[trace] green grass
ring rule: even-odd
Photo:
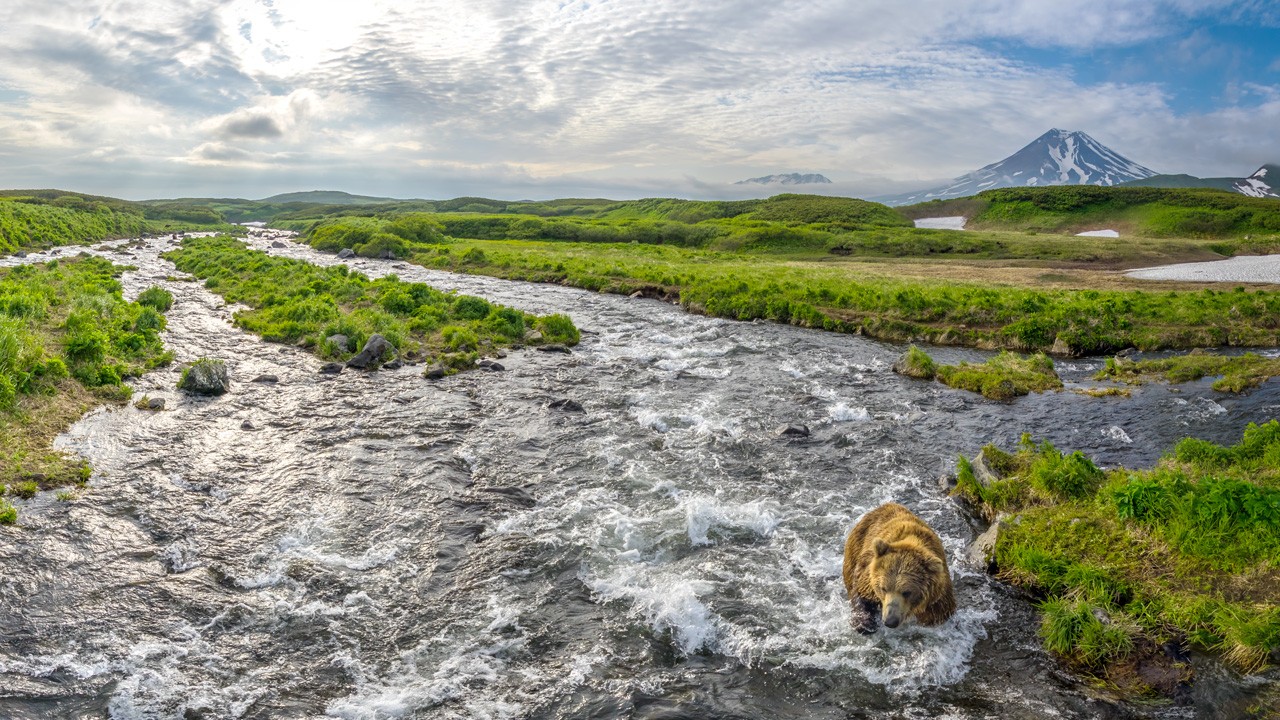
[[[1268,198],[1253,198],[1223,190],[1192,188],[1059,186],[1010,188],[985,191],[973,197],[950,201],[935,201],[898,209],[906,216],[916,218],[937,215],[965,215],[968,219],[967,228],[1063,233],[1105,228],[1118,229],[1125,235],[1152,237],[1190,237],[1227,239],[1215,246],[1219,252],[1230,253],[1280,246],[1280,205]]]
[[[1270,358],[1251,353],[1235,356],[1228,356],[1194,351],[1186,355],[1152,360],[1135,361],[1122,358],[1109,358],[1105,367],[1095,375],[1098,380],[1113,380],[1134,384],[1139,384],[1154,379],[1162,379],[1171,383],[1180,383],[1198,380],[1205,377],[1221,376],[1212,385],[1213,389],[1223,392],[1239,393],[1256,387],[1273,377],[1280,376],[1280,358]]]
[[[20,250],[92,243],[108,239],[134,237],[147,233],[168,233],[180,231],[209,229],[224,230],[233,229],[219,214],[204,208],[194,208],[175,203],[153,207],[112,198],[85,195],[54,190],[0,191],[0,253],[7,254]]]
[[[123,269],[101,259],[84,257],[0,270],[0,482],[11,496],[27,497],[37,490],[84,482],[90,472],[84,461],[51,449],[52,439],[95,403],[125,401],[131,393],[123,381],[172,360],[159,339],[166,318],[151,305],[124,301],[118,275]],[[0,503],[0,522],[17,520],[7,500]],[[143,293],[155,301],[173,302],[166,291],[156,288]]]
[[[1137,471],[1120,468],[1104,474],[1081,453],[1063,454],[1047,443],[1035,444],[1028,437],[1014,454],[984,447],[984,462],[1001,477],[984,486],[974,472],[975,462],[961,457],[956,493],[979,506],[989,517],[1008,512],[995,548],[1000,577],[1044,594],[1042,634],[1049,649],[1102,676],[1110,665],[1123,661],[1139,640],[1157,644],[1178,638],[1199,649],[1223,653],[1227,660],[1243,670],[1259,670],[1280,647],[1280,453],[1280,422],[1247,427],[1239,444],[1225,447],[1194,439],[1183,440],[1156,468]]]
[[[236,313],[237,325],[272,342],[302,344],[323,357],[344,360],[356,353],[374,333],[382,334],[403,356],[439,362],[451,370],[470,368],[480,356],[514,344],[577,343],[580,335],[570,319],[562,315],[534,316],[475,297],[442,292],[422,283],[403,282],[392,275],[375,281],[341,266],[324,268],[302,261],[269,256],[230,238],[192,238],[185,241],[182,248],[165,254],[179,269],[204,280],[207,287],[231,302],[246,304],[250,309]],[[347,347],[336,347],[325,339],[340,334],[349,337]]]
[[[1043,352],[1057,345],[1075,354],[1101,354],[1132,346],[1145,350],[1226,345],[1280,346],[1280,294],[1270,291],[1184,291],[1055,290],[996,286],[982,282],[900,280],[890,275],[855,274],[839,264],[799,257],[733,253],[653,245],[567,243],[526,241],[457,241],[447,244],[411,246],[410,260],[430,267],[506,278],[558,283],[592,290],[630,294],[640,290],[660,296],[678,296],[683,307],[695,312],[734,319],[766,319],[808,327],[863,334],[882,339]]]

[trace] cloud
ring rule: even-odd
[[[1138,161],[1161,170],[1224,174],[1251,152],[1280,145],[1274,110],[1275,85],[1240,82],[1239,103],[1196,115],[1175,112],[1166,86],[1148,82],[1082,84],[1068,68],[1039,66],[1001,52],[1007,43],[1085,53],[1161,39],[1168,53],[1193,57],[1209,45],[1194,29],[1217,20],[1267,22],[1273,6],[1257,0],[1085,0],[1070,5],[1030,0],[801,1],[541,0],[522,5],[499,0],[165,0],[6,1],[0,9],[0,153],[36,185],[68,185],[100,175],[94,149],[109,147],[116,170],[130,168],[158,194],[192,182],[222,183],[204,192],[235,195],[248,167],[271,192],[323,177],[330,186],[392,196],[514,193],[519,197],[579,193],[727,195],[730,181],[776,172],[817,171],[835,179],[840,192],[871,194],[961,174],[1007,155],[1052,126],[1083,129]]]
[[[204,125],[212,135],[225,140],[280,140],[290,136],[294,140],[300,139],[295,134],[304,130],[311,117],[319,111],[324,102],[318,94],[308,89],[298,89],[286,96],[270,96],[256,99],[253,105],[208,120]]]

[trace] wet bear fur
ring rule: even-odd
[[[921,625],[932,626],[946,621],[955,612],[955,600],[944,548],[939,537],[926,523],[900,504],[888,503],[865,514],[849,534],[845,545],[843,578],[850,601],[854,605],[853,624],[861,634],[875,633],[877,608],[886,627],[894,628],[913,616]]]

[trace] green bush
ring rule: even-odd
[[[172,294],[163,288],[156,286],[152,286],[140,293],[136,301],[138,304],[151,308],[160,313],[166,313],[171,309],[174,299]]]
[[[580,332],[568,316],[563,314],[553,314],[539,318],[535,324],[536,329],[542,333],[544,342],[551,343],[567,344],[571,345],[576,344],[580,341]]]

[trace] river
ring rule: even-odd
[[[1215,394],[1206,384],[1140,386],[1129,399],[1049,393],[1002,404],[890,371],[903,348],[854,336],[694,316],[664,302],[432,271],[398,262],[354,259],[348,264],[372,277],[390,273],[542,313],[565,312],[587,333],[571,355],[520,350],[503,360],[505,372],[470,372],[434,383],[420,378],[421,367],[322,377],[319,360],[300,349],[266,343],[233,327],[231,307],[157,257],[171,241],[154,239],[98,251],[118,263],[137,266],[122,278],[129,297],[156,283],[176,296],[164,340],[182,362],[206,355],[228,361],[233,392],[210,400],[176,392],[177,365],[134,381],[135,394],[167,399],[163,413],[126,407],[94,410],[58,440],[96,468],[88,490],[70,503],[45,492],[20,506],[21,527],[0,529],[0,717],[11,718],[934,718],[1239,717],[1278,676],[1242,678],[1201,657],[1191,707],[1128,705],[1099,696],[1066,674],[1041,649],[1031,606],[960,559],[974,532],[938,483],[960,453],[973,454],[986,442],[1011,446],[1024,431],[1091,454],[1104,465],[1147,466],[1184,435],[1234,443],[1245,423],[1277,417],[1278,383],[1242,396]],[[886,501],[904,502],[938,530],[950,555],[960,610],[947,624],[860,636],[852,630],[840,575],[843,539],[858,515]],[[269,232],[250,241],[269,252],[329,264],[343,262],[300,245],[271,249]],[[1098,361],[1060,361],[1068,388],[1087,381]],[[937,348],[939,361],[982,360],[985,352]],[[808,438],[781,437],[787,424],[808,425]],[[581,403],[582,413],[550,406],[563,398]]]

